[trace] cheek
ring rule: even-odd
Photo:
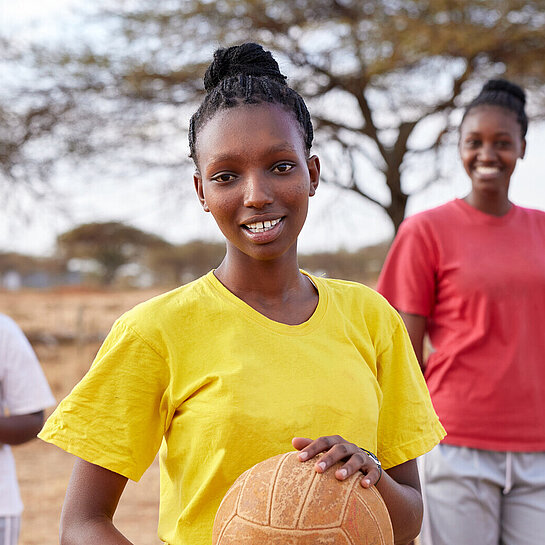
[[[291,185],[286,191],[285,198],[294,201],[298,200],[307,199],[308,201],[310,190],[310,183],[301,182]]]
[[[471,154],[466,151],[462,149],[459,149],[459,154],[460,162],[461,160],[463,166],[466,171],[469,167],[472,159],[472,154]]]

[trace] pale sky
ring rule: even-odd
[[[0,215],[0,251],[12,251],[35,254],[47,254],[53,251],[55,236],[79,223],[114,220],[127,221],[142,229],[159,234],[172,242],[178,243],[194,239],[223,240],[210,215],[202,212],[195,196],[191,195],[191,167],[180,173],[180,184],[187,187],[187,198],[178,198],[181,192],[165,194],[163,182],[153,179],[136,178],[122,182],[100,179],[91,186],[74,183],[74,178],[68,175],[55,181],[55,185],[66,196],[64,204],[71,218],[30,202],[24,207],[30,218],[29,222],[15,222],[5,213]],[[308,220],[300,238],[300,249],[304,252],[336,249],[342,247],[350,250],[382,241],[391,237],[393,230],[385,212],[352,192],[339,190],[323,184],[311,200]],[[16,31],[18,38],[27,34],[53,40],[65,31],[71,18],[68,8],[73,4],[83,5],[81,0],[0,0],[0,26],[3,35]],[[511,200],[520,205],[545,210],[545,159],[542,154],[545,147],[545,124],[530,126],[526,157],[518,166],[511,183]],[[409,201],[408,214],[412,214],[466,194],[469,189],[469,182],[456,156],[456,151],[452,151],[445,161],[449,182],[436,185]],[[180,149],[180,155],[187,155],[186,149]],[[371,179],[376,175],[370,172]]]

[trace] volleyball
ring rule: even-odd
[[[314,466],[320,455],[306,462],[298,461],[297,452],[289,452],[268,459],[250,468],[237,479],[225,495],[216,514],[213,531],[213,545],[394,545],[393,532],[387,508],[380,494],[375,487],[363,488],[360,484],[362,474],[358,472],[343,481],[336,480],[334,473],[343,463],[339,463],[322,474],[316,473]]]

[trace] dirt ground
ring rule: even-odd
[[[61,400],[85,373],[100,345],[100,340],[107,333],[113,322],[122,312],[157,293],[150,291],[138,291],[117,293],[69,290],[50,292],[0,292],[0,312],[7,314],[17,321],[32,341],[57,401]],[[19,545],[56,545],[58,541],[59,518],[65,491],[73,464],[73,457],[58,448],[38,440],[34,440],[24,445],[14,447],[19,482],[25,506]],[[138,483],[129,482],[120,502],[115,519],[118,527],[134,544],[161,544],[156,534],[159,491],[159,475],[157,459]]]

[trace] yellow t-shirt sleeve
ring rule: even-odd
[[[434,410],[428,390],[413,349],[410,339],[403,322],[394,310],[394,329],[389,341],[378,354],[377,369],[377,377],[382,393],[382,402],[378,424],[378,455],[386,469],[390,468],[415,458],[431,450],[446,434]]]
[[[66,398],[62,401],[46,423],[39,437],[85,460],[135,480],[139,479],[152,462],[160,447],[164,432],[168,425],[169,414],[167,396],[169,377],[168,367],[163,356],[134,330],[119,320],[114,326],[98,353],[88,373]]]

